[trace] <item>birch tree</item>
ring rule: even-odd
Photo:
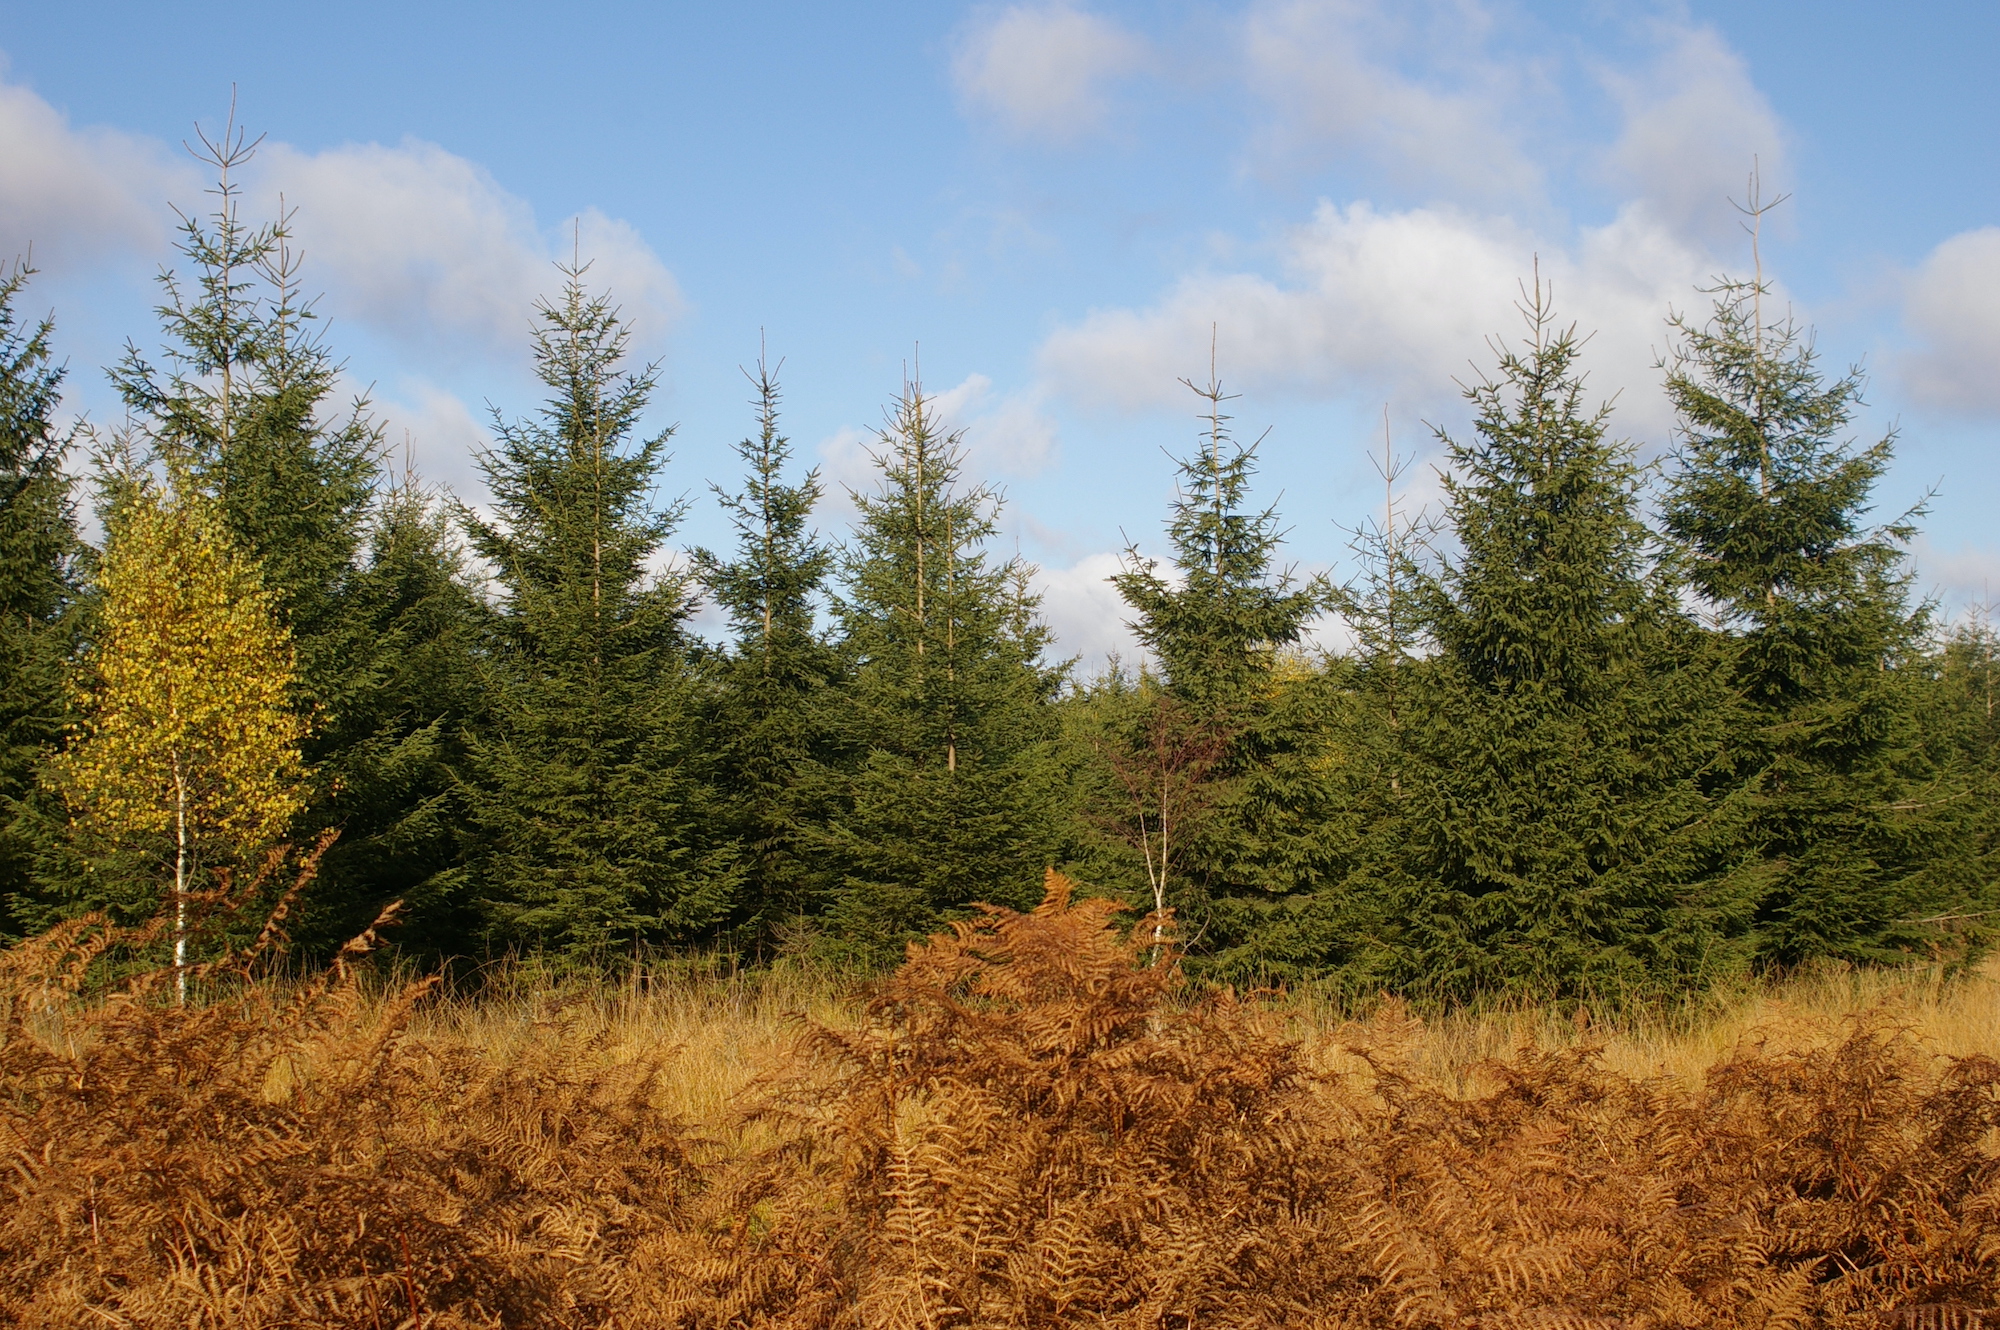
[[[66,748],[50,762],[49,778],[70,808],[79,840],[103,849],[141,852],[158,865],[172,913],[177,995],[184,1001],[194,895],[216,870],[246,862],[281,839],[302,806],[305,774],[299,752],[307,727],[291,703],[297,677],[293,649],[255,564],[231,543],[212,504],[198,496],[141,483],[120,500],[114,511],[98,585],[98,632],[77,679],[77,720]]]

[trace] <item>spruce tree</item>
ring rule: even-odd
[[[496,417],[497,442],[480,460],[492,497],[493,517],[463,514],[472,549],[492,568],[499,595],[489,719],[470,742],[472,817],[479,843],[468,871],[494,940],[588,952],[634,942],[679,942],[698,938],[736,907],[740,874],[733,845],[715,832],[718,811],[705,774],[707,743],[697,731],[686,619],[693,607],[688,578],[677,572],[653,573],[649,566],[680,520],[682,507],[656,508],[652,498],[671,430],[642,440],[635,435],[655,383],[655,368],[620,371],[630,334],[606,298],[585,291],[582,267],[572,267],[560,299],[541,304],[534,346],[539,376],[552,392],[538,417],[509,425]]]
[[[1876,527],[1867,521],[1873,493],[1893,455],[1893,432],[1859,449],[1845,436],[1862,401],[1858,370],[1830,380],[1820,369],[1812,342],[1794,323],[1763,320],[1761,281],[1720,284],[1709,322],[1672,321],[1680,342],[1668,367],[1667,390],[1678,415],[1680,444],[1663,515],[1688,580],[1727,630],[1730,667],[1742,700],[1725,779],[1741,840],[1742,880],[1757,897],[1757,954],[1768,963],[1793,964],[1819,956],[1871,962],[1922,953],[1936,933],[1912,919],[1964,911],[1991,887],[1963,881],[1952,865],[1965,806],[1953,771],[1929,752],[1920,725],[1926,607],[1911,605],[1903,553],[1916,513]]]
[[[976,901],[1024,907],[1037,899],[1044,869],[1062,859],[1068,832],[1067,780],[1051,703],[1064,672],[1042,661],[1049,639],[1027,585],[1031,570],[1017,559],[993,562],[983,548],[994,533],[999,498],[983,486],[962,487],[963,448],[960,434],[942,431],[921,388],[912,384],[898,401],[878,442],[879,488],[855,497],[861,515],[834,608],[850,675],[823,708],[836,764],[821,777],[829,814],[813,831],[816,852],[830,868],[828,923],[835,947],[879,961],[895,958],[903,942]]]
[[[1271,565],[1282,540],[1275,509],[1253,510],[1247,507],[1256,446],[1243,447],[1232,437],[1222,405],[1231,399],[1212,374],[1205,388],[1183,380],[1206,404],[1206,429],[1194,457],[1177,461],[1180,480],[1168,529],[1178,585],[1161,574],[1158,562],[1130,550],[1128,567],[1112,581],[1138,617],[1133,630],[1158,662],[1169,689],[1198,713],[1226,715],[1242,704],[1265,675],[1276,652],[1294,643],[1324,600],[1318,585],[1298,586],[1290,574]]]
[[[385,492],[381,429],[364,397],[336,411],[339,370],[300,283],[301,266],[286,215],[257,226],[243,220],[238,176],[257,148],[232,122],[219,138],[201,137],[199,158],[217,173],[211,212],[183,215],[179,247],[188,271],[161,274],[163,352],[151,359],[130,343],[111,379],[127,406],[133,446],[178,470],[213,501],[233,540],[257,561],[298,654],[298,690],[315,723],[305,752],[317,778],[295,834],[337,826],[342,832],[294,926],[307,945],[346,938],[391,898],[435,898],[439,884],[429,881],[456,853],[436,814],[455,784],[439,735],[461,728],[471,687],[471,639],[465,622],[477,604],[451,550],[433,538],[411,544],[406,533],[437,530]],[[455,612],[441,617],[430,591],[445,584]],[[420,679],[407,668],[413,652],[424,659],[429,673]],[[434,927],[421,907],[410,916],[419,933]]]
[[[64,716],[63,670],[74,639],[75,563],[79,548],[70,482],[61,465],[74,437],[55,424],[64,371],[51,357],[52,318],[24,325],[15,306],[34,270],[18,263],[0,283],[0,900],[18,901],[28,887],[38,839],[28,807],[39,765],[60,737]]]
[[[1496,991],[1617,998],[1727,971],[1741,915],[1706,890],[1705,802],[1694,779],[1715,742],[1712,695],[1668,587],[1648,576],[1649,534],[1640,517],[1641,474],[1630,445],[1608,434],[1609,407],[1587,410],[1575,329],[1559,329],[1540,282],[1523,308],[1529,336],[1500,355],[1497,373],[1466,390],[1475,415],[1473,441],[1440,436],[1447,449],[1446,519],[1460,552],[1415,585],[1433,655],[1422,669],[1406,671],[1402,846],[1382,881],[1393,976],[1406,986],[1456,1000]]]
[[[817,601],[832,566],[832,553],[808,525],[823,488],[815,468],[794,486],[783,478],[793,450],[778,423],[780,392],[774,371],[761,357],[754,380],[759,432],[736,446],[748,469],[741,494],[713,487],[738,536],[733,561],[704,549],[694,551],[694,564],[713,599],[728,613],[735,641],[721,675],[714,727],[718,743],[718,784],[726,793],[729,826],[745,852],[744,922],[760,934],[811,909],[809,865],[802,849],[800,785],[804,765],[824,747],[817,720],[821,694],[835,676],[838,661],[816,625]]]
[[[1275,509],[1249,506],[1256,448],[1235,441],[1223,405],[1230,400],[1212,371],[1205,387],[1182,380],[1203,401],[1204,430],[1194,457],[1177,461],[1180,479],[1168,528],[1174,577],[1133,549],[1114,584],[1137,616],[1131,625],[1165,676],[1163,690],[1138,689],[1131,697],[1116,769],[1154,761],[1161,752],[1214,753],[1187,799],[1206,811],[1183,850],[1180,889],[1162,897],[1181,914],[1184,927],[1235,968],[1270,969],[1259,941],[1290,907],[1286,900],[1322,877],[1335,831],[1319,775],[1326,733],[1327,676],[1294,651],[1308,622],[1326,604],[1327,590],[1317,578],[1303,584],[1273,562],[1283,539]],[[1168,788],[1175,779],[1162,769],[1153,783]]]

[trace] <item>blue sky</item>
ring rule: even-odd
[[[334,346],[424,474],[478,499],[472,456],[490,403],[512,416],[535,402],[525,351],[530,304],[576,236],[664,369],[654,424],[680,426],[664,492],[694,497],[683,544],[726,538],[704,482],[735,480],[730,447],[751,422],[740,375],[764,336],[784,367],[790,433],[835,482],[867,483],[863,446],[920,345],[923,380],[967,430],[973,473],[1006,488],[1005,541],[1041,565],[1048,617],[1070,649],[1094,656],[1121,643],[1120,610],[1102,579],[1129,537],[1156,551],[1172,470],[1195,428],[1179,376],[1205,374],[1210,331],[1244,431],[1263,432],[1263,493],[1279,501],[1301,566],[1338,568],[1348,525],[1380,501],[1368,460],[1385,408],[1399,449],[1435,459],[1427,425],[1463,427],[1454,385],[1514,323],[1510,305],[1537,258],[1563,312],[1591,330],[1591,385],[1618,398],[1618,427],[1656,455],[1669,433],[1654,368],[1669,308],[1702,308],[1696,284],[1751,263],[1734,211],[1754,156],[1769,194],[1790,193],[1764,235],[1766,269],[1834,366],[1863,361],[1872,382],[1864,431],[1901,428],[1901,460],[1880,497],[1885,514],[1938,487],[1918,554],[1921,586],[1956,608],[2000,579],[2000,478],[2000,6],[1508,4],[1493,0],[1273,0],[1232,4],[800,5],[128,5],[10,5],[0,39],[0,253],[32,248],[72,371],[72,409],[115,425],[101,370],[127,337],[152,343],[150,275],[170,256],[171,203],[200,206],[202,182],[178,143],[225,114],[234,83],[242,120],[269,136],[247,181],[252,216],[290,202]],[[1411,498],[1435,491],[1420,467]]]

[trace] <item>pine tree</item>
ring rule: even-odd
[[[682,514],[679,506],[656,510],[651,499],[671,431],[633,441],[656,379],[653,367],[621,373],[629,332],[607,300],[585,291],[582,267],[573,267],[560,300],[541,304],[534,344],[539,375],[552,394],[537,418],[510,425],[496,418],[497,443],[480,461],[493,497],[494,518],[463,515],[473,550],[493,568],[500,595],[490,721],[471,741],[473,820],[480,843],[469,872],[495,940],[591,951],[634,941],[687,941],[722,921],[736,904],[740,873],[733,846],[711,832],[718,811],[703,769],[707,743],[692,727],[695,710],[685,621],[693,606],[687,577],[648,569]]]
[[[107,517],[110,534],[97,582],[96,622],[71,742],[47,763],[47,778],[72,812],[86,862],[137,853],[165,872],[177,970],[189,962],[192,898],[220,870],[250,864],[259,852],[283,838],[303,805],[300,746],[306,728],[294,706],[295,660],[256,563],[235,546],[210,502],[175,474],[165,494],[134,476]]]
[[[28,888],[37,840],[26,812],[40,763],[59,739],[64,719],[63,668],[74,638],[72,608],[77,594],[74,567],[79,548],[70,482],[61,467],[74,433],[58,429],[55,420],[64,372],[51,358],[52,319],[23,327],[15,305],[33,270],[19,263],[0,284],[0,899],[17,902]]]
[[[749,469],[740,495],[713,487],[738,536],[736,555],[730,562],[705,549],[694,551],[694,564],[714,600],[728,612],[736,640],[721,674],[721,692],[714,728],[720,742],[718,783],[728,794],[730,826],[746,855],[745,922],[762,934],[788,918],[801,918],[813,904],[799,826],[801,772],[823,746],[817,719],[822,692],[835,677],[838,662],[816,625],[816,603],[832,565],[832,554],[807,525],[823,490],[816,468],[794,486],[783,480],[793,449],[778,424],[779,387],[773,371],[761,357],[755,379],[759,432],[736,448]]]
[[[878,490],[853,496],[861,513],[835,608],[851,675],[824,707],[837,766],[825,773],[830,815],[812,836],[833,872],[828,920],[838,947],[879,960],[893,959],[904,941],[975,901],[1017,906],[1033,903],[1044,869],[1061,859],[1068,828],[1067,783],[1051,701],[1064,672],[1041,661],[1050,638],[1026,584],[1031,570],[1017,559],[991,563],[983,548],[995,530],[999,498],[984,487],[961,488],[962,436],[941,431],[919,385],[908,387],[880,436]]]
[[[339,826],[343,835],[323,864],[297,930],[307,945],[346,938],[391,898],[436,896],[432,877],[453,855],[436,822],[436,805],[455,784],[437,737],[462,727],[473,665],[465,622],[476,601],[451,549],[435,540],[411,542],[386,530],[434,530],[383,491],[382,434],[365,398],[333,410],[340,370],[302,293],[300,256],[291,244],[289,214],[255,227],[242,219],[238,176],[257,148],[232,121],[219,138],[200,137],[199,158],[217,174],[211,213],[183,215],[179,246],[191,276],[169,270],[161,275],[163,353],[153,361],[131,344],[111,376],[127,407],[139,447],[174,466],[213,501],[233,539],[257,561],[298,654],[300,694],[316,720],[305,754],[318,775],[301,831]],[[427,589],[447,585],[457,611],[440,617]],[[432,674],[419,681],[405,666],[412,653],[421,654]],[[430,926],[420,908],[410,916],[419,932]]]
[[[1501,351],[1497,374],[1468,388],[1476,438],[1468,443],[1440,435],[1448,451],[1447,520],[1461,552],[1415,586],[1433,655],[1423,669],[1406,671],[1404,845],[1382,882],[1396,978],[1405,985],[1458,1000],[1493,991],[1616,998],[1715,975],[1734,965],[1729,940],[1741,917],[1704,889],[1706,804],[1694,778],[1716,743],[1712,693],[1668,587],[1649,576],[1638,467],[1629,445],[1608,435],[1609,407],[1586,410],[1575,330],[1558,329],[1540,281],[1523,308],[1529,334],[1521,348]]]
[[[1934,761],[1919,727],[1926,611],[1910,605],[1902,553],[1916,513],[1877,527],[1866,524],[1872,496],[1893,455],[1894,433],[1858,450],[1844,438],[1862,398],[1859,371],[1828,381],[1808,337],[1792,322],[1765,323],[1760,281],[1723,283],[1707,325],[1674,319],[1680,342],[1668,367],[1667,390],[1679,417],[1680,446],[1664,512],[1689,582],[1728,630],[1730,665],[1742,702],[1725,780],[1742,840],[1745,887],[1757,895],[1757,944],[1761,959],[1785,965],[1823,956],[1862,961],[1888,960],[1925,949],[1936,934],[1911,919],[1963,911],[1973,903],[1950,863],[1962,809],[1954,774]]]

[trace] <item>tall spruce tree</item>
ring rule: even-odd
[[[1318,578],[1303,584],[1273,562],[1283,539],[1275,509],[1250,506],[1256,446],[1242,446],[1232,435],[1223,405],[1230,400],[1212,370],[1206,386],[1183,380],[1202,402],[1204,428],[1195,456],[1177,462],[1180,478],[1168,528],[1173,576],[1134,549],[1113,583],[1136,616],[1132,626],[1164,674],[1164,690],[1136,689],[1122,727],[1126,752],[1113,763],[1121,768],[1164,752],[1217,753],[1203,764],[1202,789],[1187,796],[1206,811],[1183,849],[1180,890],[1165,892],[1166,901],[1227,967],[1268,972],[1276,955],[1267,945],[1288,928],[1296,896],[1324,875],[1337,829],[1318,774],[1327,735],[1328,675],[1290,653],[1328,595]],[[1174,782],[1162,771],[1162,789]]]
[[[823,746],[819,723],[820,695],[836,675],[837,659],[816,624],[817,601],[832,566],[833,554],[808,525],[823,488],[815,468],[794,486],[784,481],[793,448],[778,426],[780,391],[774,370],[760,357],[755,378],[759,433],[736,446],[749,471],[739,495],[713,487],[738,536],[735,557],[729,561],[705,549],[694,551],[694,564],[714,600],[729,614],[735,642],[721,673],[714,727],[718,746],[718,784],[726,793],[729,826],[745,853],[744,923],[762,935],[786,920],[802,918],[814,904],[800,830],[802,771]]]
[[[1529,334],[1520,348],[1502,350],[1496,375],[1469,388],[1476,437],[1467,443],[1447,437],[1446,518],[1461,552],[1416,585],[1434,655],[1424,669],[1408,671],[1402,847],[1383,884],[1394,974],[1401,984],[1456,1000],[1496,991],[1610,997],[1671,988],[1730,967],[1742,912],[1707,891],[1706,803],[1694,779],[1716,742],[1713,697],[1669,588],[1648,577],[1648,532],[1640,517],[1641,473],[1629,445],[1608,435],[1609,407],[1586,410],[1575,330],[1559,329],[1540,281],[1523,307]]]
[[[1023,907],[1035,901],[1044,869],[1062,859],[1069,830],[1068,785],[1051,702],[1064,672],[1042,662],[1049,638],[1026,582],[1031,570],[1017,559],[993,562],[983,548],[994,532],[999,497],[983,487],[961,487],[962,436],[939,428],[932,403],[914,383],[898,401],[878,442],[879,489],[853,497],[861,515],[835,606],[850,675],[824,707],[836,764],[820,774],[829,815],[812,831],[816,852],[832,872],[825,888],[833,945],[876,960],[894,959],[904,941],[975,901]]]
[[[537,418],[510,425],[496,418],[497,442],[480,460],[493,497],[493,518],[463,515],[473,550],[491,566],[500,593],[490,718],[471,741],[472,812],[479,845],[468,871],[496,941],[591,952],[634,942],[678,942],[698,938],[735,908],[741,874],[734,845],[716,833],[718,810],[705,772],[708,744],[693,727],[696,711],[686,619],[694,605],[687,576],[648,569],[680,519],[682,507],[655,508],[653,494],[671,432],[634,437],[656,381],[653,367],[621,372],[630,333],[606,298],[588,293],[579,266],[566,268],[561,298],[541,304],[534,346],[539,376],[552,393]]]
[[[218,138],[200,137],[198,157],[216,173],[211,212],[183,215],[179,247],[189,272],[161,274],[163,353],[152,360],[131,344],[110,377],[127,406],[132,446],[169,465],[213,500],[231,537],[257,562],[297,652],[299,697],[314,721],[304,754],[317,776],[296,834],[337,826],[342,832],[294,926],[307,944],[348,937],[390,898],[435,898],[433,876],[457,851],[434,811],[455,785],[439,736],[461,726],[472,667],[466,620],[477,604],[451,550],[436,542],[412,544],[406,534],[437,527],[414,517],[407,497],[385,500],[381,429],[363,398],[335,410],[340,369],[300,288],[301,256],[292,244],[289,215],[255,226],[243,220],[238,176],[258,147],[232,121]],[[440,617],[429,590],[451,583],[454,613]],[[422,908],[411,917],[419,933],[434,927]],[[414,652],[427,663],[422,678],[406,668]]]
[[[1860,449],[1845,438],[1862,400],[1858,370],[1831,380],[1820,370],[1811,341],[1795,324],[1762,319],[1762,280],[1720,284],[1709,322],[1672,321],[1680,342],[1667,368],[1667,389],[1679,418],[1680,447],[1663,514],[1689,581],[1727,629],[1731,671],[1742,699],[1726,779],[1740,835],[1745,887],[1757,896],[1757,954],[1768,963],[1791,964],[1821,956],[1874,962],[1925,952],[1938,936],[1923,917],[1970,912],[1991,896],[1990,884],[1967,879],[1956,856],[1969,806],[1950,763],[1940,763],[1920,730],[1927,609],[1911,605],[1902,548],[1914,531],[1914,513],[1877,527],[1867,522],[1872,496],[1893,455],[1893,432]]]
[[[34,270],[18,263],[0,283],[0,900],[17,901],[28,888],[38,840],[27,806],[40,764],[60,737],[64,716],[64,665],[74,641],[75,562],[79,546],[70,482],[61,465],[74,437],[55,423],[64,371],[52,358],[52,318],[24,325],[15,306]]]

